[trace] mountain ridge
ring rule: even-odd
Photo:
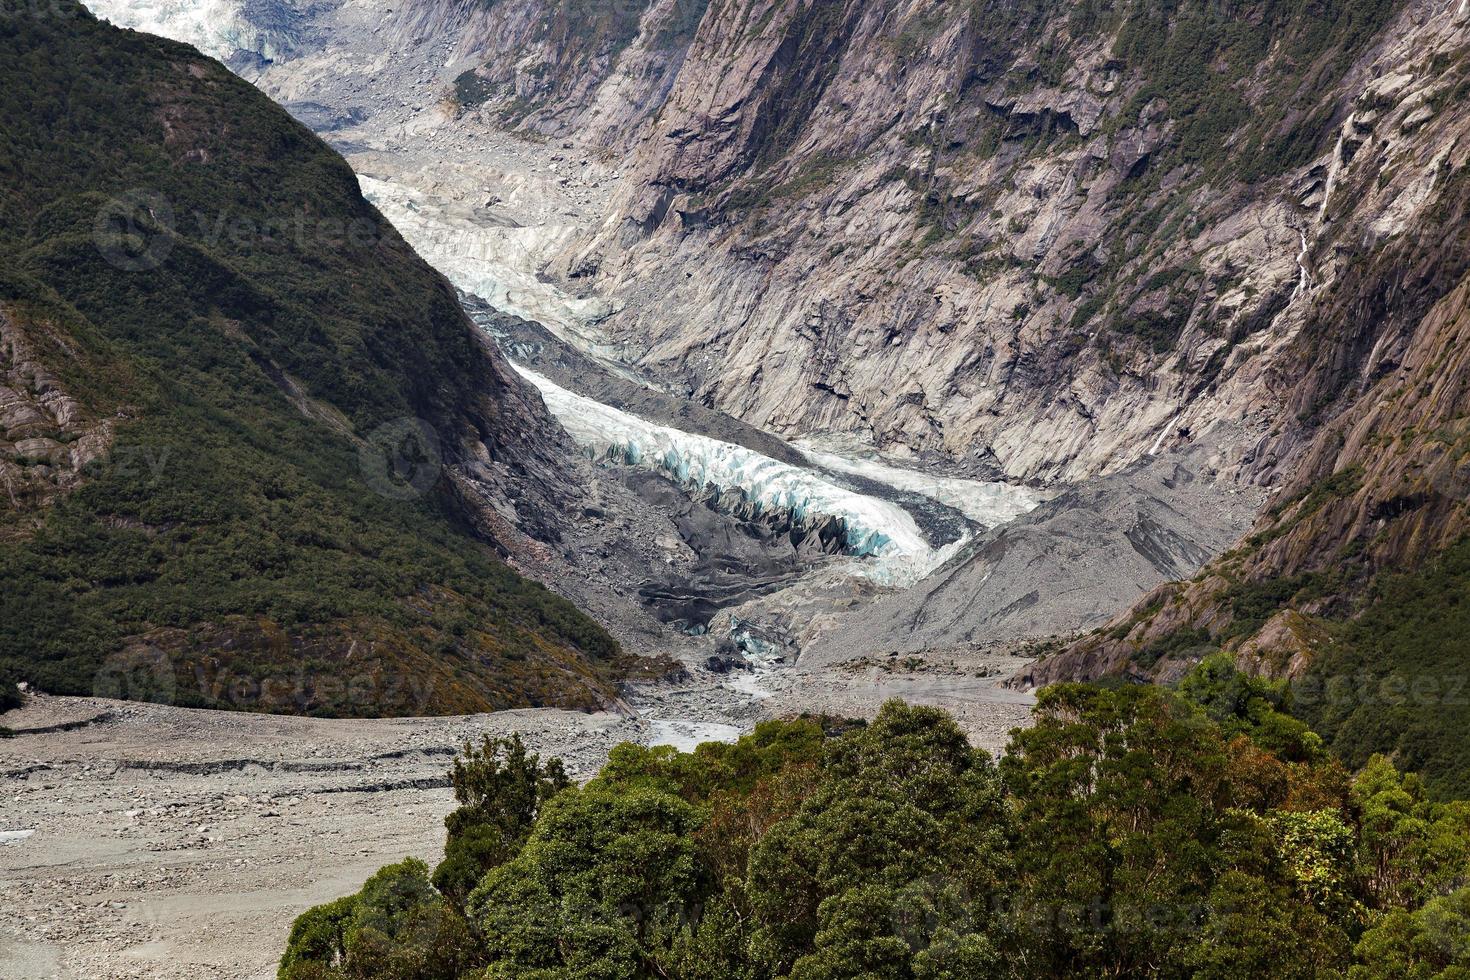
[[[605,632],[562,599],[515,574],[494,555],[536,536],[551,541],[575,493],[557,425],[464,314],[450,285],[412,252],[361,195],[346,162],[253,88],[186,46],[105,26],[72,2],[45,19],[8,0],[0,25],[7,47],[0,133],[0,318],[8,355],[3,470],[7,484],[31,488],[2,500],[3,665],[55,693],[113,691],[195,705],[328,714],[450,713],[544,704],[592,709],[618,703],[617,683],[632,661]]]

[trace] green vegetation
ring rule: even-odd
[[[1225,5],[1190,0],[1175,4],[1130,3],[1116,35],[1114,54],[1145,83],[1120,115],[1127,121],[1155,100],[1163,100],[1168,116],[1179,123],[1172,151],[1177,162],[1199,165],[1206,174],[1231,169],[1248,181],[1272,177],[1315,156],[1332,122],[1315,97],[1321,87],[1336,81],[1397,8],[1397,1],[1304,3],[1300,0],[1265,0],[1257,3]],[[1247,102],[1244,83],[1248,78],[1268,96],[1259,105]],[[1306,117],[1287,132],[1281,129],[1293,112]],[[1241,129],[1245,139],[1229,139]]]
[[[1319,606],[1325,598],[1336,601],[1332,615],[1297,616],[1303,628],[1320,642],[1304,675],[1292,682],[1293,696],[1283,709],[1302,718],[1348,766],[1363,767],[1374,754],[1384,754],[1398,765],[1421,774],[1429,795],[1436,799],[1470,798],[1470,650],[1464,639],[1470,632],[1470,539],[1463,539],[1420,568],[1359,579],[1343,567],[1236,583],[1218,596],[1230,616],[1225,627],[1180,629],[1135,652],[1130,660],[1144,671],[1164,660],[1182,661],[1214,653],[1234,640],[1252,636],[1282,610]],[[1283,515],[1319,508],[1321,498],[1356,486],[1361,475],[1347,470],[1281,507]],[[1137,624],[1130,622],[1109,635],[1120,640]]]
[[[166,658],[177,675],[147,690],[189,704],[335,714],[432,713],[537,704],[597,705],[611,692],[624,659],[613,640],[566,602],[512,572],[468,532],[434,450],[454,459],[468,436],[514,467],[524,423],[505,414],[500,381],[448,285],[412,252],[361,196],[346,162],[251,87],[182,45],[110,28],[67,3],[68,16],[0,19],[0,313],[48,352],[48,363],[90,415],[116,421],[110,453],[90,466],[84,486],[39,512],[0,510],[0,666],[60,693],[92,693],[97,678],[142,649]],[[419,437],[378,449],[374,434],[406,424]],[[538,503],[527,497],[522,515],[536,519]]]
[[[1402,766],[1423,772],[1430,791],[1437,797],[1470,797],[1470,644],[1470,540],[1461,542],[1421,569],[1379,577],[1362,613],[1337,627],[1331,647],[1312,664],[1298,710],[1350,765],[1361,765],[1374,753],[1387,753]]]
[[[454,102],[461,107],[470,107],[482,105],[496,94],[496,87],[484,78],[477,69],[471,69],[457,76],[454,82]]]
[[[0,714],[19,707],[23,704],[23,697],[18,687],[20,678],[13,670],[0,666]]]
[[[1286,534],[1303,521],[1319,512],[1329,503],[1351,497],[1362,488],[1364,473],[1362,465],[1352,465],[1339,470],[1307,487],[1304,492],[1288,500],[1278,502],[1268,512],[1276,521],[1270,528],[1249,538],[1246,544],[1252,548],[1258,548]]]
[[[444,860],[434,872],[433,884],[460,907],[488,870],[503,864],[523,848],[542,809],[555,796],[571,784],[557,758],[543,765],[537,757],[528,754],[518,734],[509,739],[483,738],[481,746],[466,745],[462,755],[454,761],[450,779],[460,806],[446,821],[447,835]]]
[[[889,703],[870,726],[831,726],[816,720],[765,723],[735,745],[703,745],[693,753],[620,745],[597,779],[575,789],[513,742],[490,743],[456,765],[456,784],[479,787],[449,819],[451,847],[481,825],[497,846],[480,849],[482,876],[466,898],[433,885],[446,875],[413,861],[385,868],[358,894],[310,911],[297,921],[279,971],[283,980],[350,978],[711,978],[822,980],[1134,976],[1221,977],[1429,976],[1464,961],[1464,947],[1441,942],[1466,917],[1470,858],[1470,804],[1429,802],[1421,782],[1376,756],[1354,777],[1326,754],[1320,739],[1287,713],[1291,698],[1278,686],[1243,676],[1216,658],[1173,691],[1147,686],[1059,686],[1041,692],[1032,729],[1018,730],[1000,762],[973,748],[944,712]]]
[[[1135,652],[1130,660],[1144,671],[1151,669],[1162,660],[1173,658],[1180,659],[1187,657],[1194,653],[1212,648],[1212,640],[1207,631],[1196,629],[1185,629],[1175,631]]]

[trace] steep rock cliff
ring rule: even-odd
[[[1058,7],[904,2],[731,2],[711,5],[665,105],[643,138],[605,229],[563,265],[567,274],[624,301],[625,309],[602,326],[659,379],[751,422],[782,432],[850,431],[883,446],[928,450],[1021,479],[1071,479],[1116,470],[1152,451],[1185,442],[1220,418],[1257,422],[1263,443],[1240,448],[1239,474],[1265,482],[1310,429],[1284,406],[1303,391],[1289,365],[1299,331],[1363,249],[1419,222],[1463,120],[1464,20],[1440,3],[1305,6],[1255,2],[1228,11],[1188,3],[1165,15],[1146,5]],[[1365,193],[1341,179],[1365,144],[1378,181]]]
[[[603,227],[546,267],[612,315],[593,324],[605,342],[663,386],[782,435],[843,434],[887,449],[931,455],[963,469],[1027,480],[1065,481],[1118,471],[1159,450],[1183,446],[1223,418],[1244,434],[1224,477],[1279,485],[1339,391],[1333,370],[1298,356],[1315,348],[1297,337],[1365,251],[1421,222],[1464,116],[1465,10],[1441,0],[1213,5],[940,3],[908,0],[644,0],[604,7],[559,0],[422,0],[376,16],[357,0],[271,7],[270,19],[309,39],[259,75],[262,87],[288,105],[320,95],[324,77],[340,78],[327,117],[362,112],[350,94],[376,87],[405,92],[403,132],[428,132],[466,119],[601,152],[617,191]],[[1346,181],[1367,154],[1375,182]]]

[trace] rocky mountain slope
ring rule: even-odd
[[[1470,119],[1465,114],[1467,23],[1464,8],[1435,9],[1419,31],[1383,48],[1370,67],[1372,77],[1341,124],[1330,158],[1310,174],[1319,226],[1335,230],[1331,249],[1310,242],[1303,252],[1302,292],[1312,304],[1303,326],[1274,369],[1289,386],[1284,408],[1303,434],[1274,502],[1240,543],[1189,581],[1157,590],[1102,631],[1027,670],[1019,680],[1028,684],[1112,675],[1171,680],[1210,650],[1225,648],[1251,669],[1294,679],[1300,711],[1355,765],[1377,750],[1423,769],[1439,792],[1466,793],[1470,758],[1463,680],[1470,578],[1466,571],[1470,367],[1463,359],[1470,319]]]
[[[1376,680],[1444,682],[1458,668],[1466,491],[1463,342],[1470,155],[1470,8],[1459,2],[1181,4],[1175,6],[755,1],[710,4],[665,100],[637,138],[603,228],[553,268],[621,309],[597,325],[611,344],[668,388],[780,434],[841,433],[986,472],[1049,482],[1125,473],[1152,455],[1204,448],[1207,478],[1269,488],[1275,496],[1250,535],[1191,582],[1158,590],[1108,628],[1027,673],[1029,683],[1114,673],[1166,678],[1221,644],[1258,669],[1327,681],[1365,665]],[[989,622],[1068,592],[1064,578],[1030,591],[1024,575],[993,581],[983,553],[932,582],[918,606],[877,606],[868,626],[901,649],[959,635],[982,641]],[[1400,706],[1394,722],[1371,697],[1309,707],[1315,724],[1359,753],[1388,748],[1442,778],[1464,751],[1440,739],[1460,710],[1441,696],[1427,711]],[[997,534],[991,556],[1066,510],[1066,499]],[[1117,527],[1125,539],[1147,538],[1147,520],[1135,513]],[[929,627],[959,617],[960,635]]]
[[[352,0],[251,17],[323,39],[261,69],[258,80],[282,102],[320,97],[324,69],[353,79],[325,112],[344,119],[369,110],[353,93],[375,85],[436,92],[441,104],[413,107],[569,143],[607,163],[616,192],[601,232],[569,244],[547,269],[617,311],[598,324],[608,342],[662,385],[784,436],[834,432],[1011,478],[1065,481],[1118,470],[1155,451],[1188,442],[1219,419],[1248,424],[1231,473],[1268,483],[1316,427],[1297,420],[1295,375],[1286,371],[1300,332],[1361,251],[1423,219],[1436,168],[1453,164],[1466,10],[1439,0],[1381,0],[1372,4],[1255,2],[1229,9],[1191,2],[1165,13],[1141,4],[938,4],[917,0],[678,0],[600,6],[535,0],[479,4],[421,2],[394,9],[361,45],[347,45],[366,13]],[[1349,196],[1343,175],[1366,144],[1381,178],[1367,195]],[[572,153],[548,175],[574,181],[581,172]]]
[[[596,7],[545,0],[463,4],[427,0],[395,9],[367,35],[346,29],[366,16],[356,0],[279,7],[299,37],[331,37],[260,68],[259,82],[282,101],[319,96],[325,67],[347,80],[326,99],[329,118],[379,111],[402,134],[495,126],[551,143],[544,178],[569,188],[614,185],[602,226],[579,237],[563,228],[540,245],[545,276],[581,296],[569,309],[581,340],[666,391],[783,436],[845,438],[964,472],[1051,484],[1105,478],[1062,496],[902,603],[877,603],[862,628],[832,634],[905,650],[958,639],[979,644],[1060,621],[1095,623],[1147,580],[1185,577],[1018,680],[1028,683],[1112,673],[1167,678],[1204,651],[1224,645],[1261,669],[1304,677],[1370,659],[1364,624],[1438,616],[1434,644],[1396,648],[1399,665],[1453,662],[1454,613],[1425,607],[1426,589],[1457,588],[1463,509],[1461,370],[1457,358],[1464,301],[1470,7],[1457,0],[1236,4],[943,4],[914,0],[723,0]],[[1264,489],[1273,497],[1253,531],[1197,578],[1189,570],[1238,532],[1233,505],[1208,521],[1192,488],[1238,489],[1243,513]],[[1072,592],[1078,578],[1107,577],[1109,553],[1128,560],[1115,593]],[[356,94],[374,78],[404,92],[401,106],[368,105]],[[1350,712],[1313,721],[1329,733],[1356,725]],[[1075,576],[1053,572],[1076,547]]]
[[[1226,10],[1193,2],[1165,12],[1142,5],[940,5],[916,0],[636,3],[609,8],[540,0],[476,4],[427,1],[395,8],[364,38],[358,2],[276,4],[251,22],[289,24],[294,36],[320,38],[260,70],[260,83],[280,101],[322,96],[324,69],[348,79],[324,109],[343,118],[379,110],[365,85],[402,91],[411,116],[489,121],[539,139],[569,136],[570,155],[551,154],[548,178],[576,183],[579,154],[600,145],[616,190],[603,229],[546,264],[592,300],[583,309],[607,343],[669,388],[784,436],[833,432],[1015,478],[1054,481],[1114,472],[1163,449],[1186,445],[1220,419],[1241,428],[1228,476],[1275,485],[1330,411],[1363,336],[1345,346],[1343,364],[1316,364],[1314,333],[1333,327],[1320,308],[1365,271],[1359,260],[1429,218],[1439,183],[1458,168],[1467,16],[1463,3],[1387,0],[1370,4],[1257,2]],[[238,60],[248,54],[227,31],[210,42]],[[1323,369],[1301,386],[1300,364]],[[410,104],[435,90],[440,106]]]
[[[1382,573],[1415,570],[1460,541],[1466,532],[1467,470],[1470,365],[1463,363],[1470,320],[1470,256],[1462,231],[1470,217],[1470,176],[1461,164],[1459,175],[1439,190],[1433,212],[1440,220],[1421,224],[1375,256],[1376,268],[1339,302],[1359,312],[1342,318],[1361,325],[1363,337],[1323,329],[1311,354],[1318,364],[1339,363],[1348,406],[1326,422],[1308,445],[1297,470],[1248,537],[1193,581],[1161,590],[1111,636],[1094,639],[1043,666],[1037,677],[1122,672],[1141,659],[1146,673],[1170,673],[1180,631],[1196,630],[1204,642],[1224,641],[1259,658],[1263,670],[1298,674],[1312,658],[1312,632],[1297,630],[1301,612],[1335,614],[1354,610],[1366,584]],[[1312,372],[1305,369],[1301,400],[1310,400],[1325,371]],[[1369,348],[1355,356],[1342,348],[1352,345]],[[1432,301],[1427,311],[1415,319],[1414,309]],[[1327,307],[1323,317],[1344,312]]]
[[[411,251],[361,195],[353,173],[339,157],[250,86],[188,47],[98,24],[77,4],[59,3],[60,16],[34,17],[30,5],[7,3],[0,28],[0,353],[0,622],[0,665],[53,691],[165,697],[182,703],[319,713],[416,714],[549,704],[586,708],[610,703],[629,660],[601,628],[494,557],[535,539],[553,541],[579,496],[556,424],[462,312],[452,288]]]
[[[1465,25],[1459,11],[1441,3],[1213,6],[1187,3],[1165,16],[1146,5],[853,3],[717,3],[704,20],[666,103],[642,139],[603,234],[565,262],[566,273],[628,303],[603,326],[657,376],[753,423],[781,432],[848,431],[881,445],[933,451],[1021,478],[1068,479],[1117,470],[1147,453],[1187,441],[1220,418],[1258,423],[1264,442],[1242,446],[1237,471],[1261,480],[1305,438],[1289,403],[1299,377],[1284,371],[1300,332],[1359,252],[1423,220],[1437,171],[1455,168]],[[1343,176],[1366,143],[1379,181],[1365,197]]]

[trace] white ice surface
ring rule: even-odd
[[[1042,491],[1009,484],[935,475],[888,464],[876,458],[838,455],[798,443],[797,447],[815,464],[829,470],[861,477],[901,490],[926,496],[958,511],[982,526],[987,528],[1007,523],[1032,510],[1050,496]]]
[[[239,51],[251,51],[273,60],[281,54],[269,38],[245,19],[239,0],[83,0],[94,15],[115,25],[165,37],[192,45],[205,54],[223,61]]]
[[[29,838],[36,832],[33,828],[28,830],[0,831],[0,844],[17,843],[21,842]]]
[[[796,516],[823,515],[841,518],[846,523],[849,553],[874,558],[858,567],[877,583],[909,586],[945,562],[965,544],[966,537],[939,550],[930,546],[911,515],[897,504],[836,486],[812,471],[781,462],[741,446],[651,422],[569,391],[531,370],[517,364],[516,369],[539,390],[549,409],[576,442],[598,458],[614,458],[623,463],[656,469],[687,485],[740,489],[764,506],[790,509]]]
[[[360,174],[359,182],[365,197],[381,211],[416,251],[462,291],[479,297],[499,311],[539,322],[579,349],[593,345],[597,340],[586,331],[586,324],[605,317],[610,309],[604,300],[572,297],[551,283],[542,281],[534,271],[579,232],[577,226],[549,224],[519,226],[494,223],[465,212],[463,202],[445,202],[402,184]]]

